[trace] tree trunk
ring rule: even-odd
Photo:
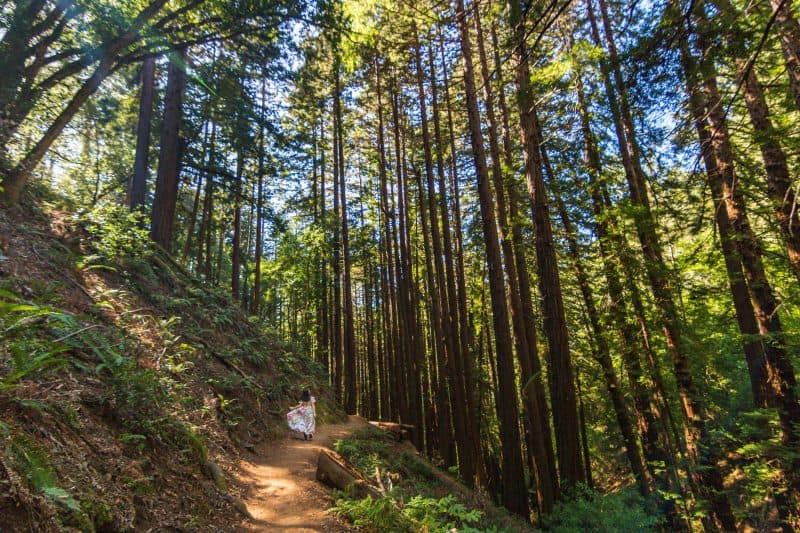
[[[178,182],[180,142],[179,134],[182,115],[182,101],[185,82],[184,66],[187,56],[187,49],[183,48],[177,53],[177,57],[169,63],[165,103],[164,121],[161,136],[159,160],[155,193],[152,210],[150,235],[153,240],[167,250],[171,250],[174,220],[179,182]]]
[[[233,190],[234,198],[234,222],[232,243],[231,250],[231,296],[233,301],[238,301],[240,296],[241,256],[241,220],[242,186],[242,177],[244,162],[244,156],[241,149],[237,153],[236,179]]]
[[[797,110],[800,110],[800,25],[794,15],[792,0],[770,0],[773,12],[777,11],[775,21],[780,39],[788,77],[790,90]]]
[[[266,130],[264,122],[265,116],[266,90],[266,72],[262,73],[261,99],[259,123],[258,167],[257,171],[258,175],[257,181],[256,216],[254,263],[254,281],[252,291],[252,299],[250,309],[251,314],[258,316],[260,312],[261,298],[261,264],[263,249],[263,184],[265,168],[265,138]]]
[[[131,211],[144,208],[146,199],[148,170],[148,161],[150,142],[150,136],[155,74],[155,58],[150,57],[143,61],[142,70],[142,88],[140,98],[137,132],[137,140],[133,173],[127,192],[128,204]]]
[[[525,166],[535,230],[535,242],[540,292],[543,309],[543,323],[548,342],[549,384],[555,429],[556,445],[560,478],[563,486],[585,482],[580,450],[578,421],[573,372],[555,248],[544,181],[542,177],[538,119],[535,114],[534,97],[530,84],[525,35],[521,13],[522,5],[516,0],[510,0],[509,20],[514,32],[513,54],[517,87],[517,103],[519,108],[523,150],[525,154]]]
[[[709,134],[716,158],[717,172],[708,176],[717,178],[722,198],[741,259],[741,263],[747,283],[766,357],[768,386],[778,408],[783,441],[790,446],[800,445],[800,434],[797,428],[800,423],[800,402],[795,391],[796,380],[790,357],[787,353],[783,330],[778,313],[778,304],[764,266],[761,246],[749,222],[743,193],[738,185],[726,119],[716,81],[716,70],[706,55],[699,64],[708,120]],[[800,475],[796,474],[800,465],[800,459],[794,459],[788,476],[793,499],[800,499]],[[699,39],[704,52],[708,50],[706,36],[701,25]],[[690,73],[691,61],[687,43],[684,48]],[[701,24],[705,22],[702,13],[697,11]]]
[[[517,182],[510,173],[506,178],[506,190],[508,194],[509,216],[511,222],[512,242],[518,280],[523,321],[529,352],[520,359],[521,380],[528,385],[523,391],[523,395],[529,404],[528,408],[535,419],[544,442],[547,463],[550,474],[549,478],[545,477],[543,483],[547,483],[547,487],[537,487],[537,490],[546,490],[552,492],[554,500],[558,498],[559,488],[549,411],[547,402],[546,393],[542,378],[542,368],[538,350],[538,337],[536,329],[537,318],[533,306],[533,298],[524,239],[519,216],[520,196],[517,191]],[[511,138],[509,111],[505,98],[504,91],[500,90],[498,96],[502,119],[504,163],[508,169],[515,168]],[[494,23],[491,29],[494,52],[494,64],[497,72],[501,72],[501,61],[496,29]],[[527,395],[536,395],[537,399],[527,399]],[[542,513],[548,512],[546,508],[539,508]],[[536,425],[532,425],[531,431],[536,431]]]
[[[493,322],[496,340],[499,386],[496,405],[499,422],[502,446],[502,464],[503,505],[511,511],[529,520],[529,509],[523,472],[518,421],[517,389],[515,381],[512,342],[510,336],[500,251],[497,239],[497,226],[482,135],[472,59],[472,48],[463,0],[456,0],[456,15],[459,31],[471,144],[476,172],[476,184],[478,192],[492,306]]]
[[[444,52],[443,38],[440,33],[439,40],[443,79],[444,96],[447,114],[448,135],[450,148],[449,168],[450,172],[451,203],[447,206],[444,184],[440,182],[443,218],[443,222],[447,227],[445,234],[446,240],[449,234],[449,223],[448,210],[452,211],[453,229],[453,244],[445,243],[446,264],[456,272],[448,272],[448,296],[456,299],[455,305],[451,305],[451,312],[457,308],[458,331],[460,351],[455,355],[462,359],[463,377],[467,399],[467,421],[472,420],[475,425],[471,432],[477,439],[480,435],[479,426],[478,405],[479,397],[474,392],[473,364],[470,349],[471,338],[467,302],[463,247],[462,242],[462,225],[460,209],[460,194],[458,170],[456,163],[456,146],[451,104],[449,92],[449,82]],[[440,439],[443,443],[442,448],[447,447],[445,458],[453,455],[450,440],[451,419],[449,414],[443,414],[439,419],[439,423],[447,426],[440,426]],[[476,473],[476,485],[483,485],[485,475],[479,461]],[[480,454],[479,443],[472,452]]]
[[[480,9],[475,8],[475,17],[476,37],[483,80],[484,106],[488,124],[487,130],[492,164],[492,177],[495,193],[495,202],[500,242],[504,260],[506,292],[511,319],[513,336],[518,359],[522,370],[522,382],[527,385],[532,374],[530,359],[538,356],[536,346],[529,346],[519,286],[519,281],[514,246],[520,247],[521,243],[513,241],[507,214],[510,211],[506,202],[506,180],[503,173],[498,134],[498,122],[494,108],[494,99],[491,78],[487,60],[480,15]],[[555,498],[552,468],[547,454],[545,440],[550,437],[539,430],[540,425],[536,420],[543,412],[538,402],[540,398],[535,394],[524,393],[526,442],[533,468],[534,481],[537,492],[537,506],[541,513],[550,514]],[[513,168],[507,155],[505,162],[509,169]]]
[[[344,400],[342,387],[343,357],[342,314],[342,300],[341,243],[340,239],[341,219],[340,171],[342,166],[339,161],[340,154],[339,147],[341,140],[339,136],[340,128],[338,122],[340,114],[338,110],[340,98],[338,84],[340,61],[338,51],[335,51],[334,67],[335,86],[333,96],[333,103],[334,107],[332,120],[333,152],[333,214],[334,220],[332,242],[332,267],[334,276],[333,285],[332,350],[331,358],[333,387],[337,401],[343,404]]]
[[[476,441],[471,438],[475,435],[470,431],[467,415],[468,400],[461,356],[457,354],[457,331],[453,327],[453,312],[450,305],[443,261],[443,254],[434,181],[433,160],[424,86],[424,73],[422,67],[421,48],[415,30],[414,43],[417,92],[421,123],[427,193],[427,208],[430,219],[430,234],[432,245],[432,276],[429,280],[434,327],[438,345],[437,355],[443,358],[449,370],[448,381],[453,401],[452,410],[459,460],[459,472],[469,487],[475,484],[475,470],[477,459]],[[419,209],[424,210],[426,206],[422,202]],[[442,172],[439,181],[444,181]],[[423,234],[427,232],[423,226]]]
[[[356,372],[357,350],[355,335],[351,272],[351,264],[349,246],[349,236],[345,174],[343,124],[340,93],[341,91],[339,69],[337,67],[335,74],[334,112],[338,131],[338,145],[339,183],[341,218],[343,269],[343,281],[344,341],[344,370],[344,404],[347,414],[355,414],[357,406],[357,394],[358,386]]]

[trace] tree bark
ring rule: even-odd
[[[128,206],[131,211],[144,208],[146,200],[151,121],[154,91],[155,71],[155,58],[150,57],[144,60],[142,67],[140,105],[139,110],[137,132],[137,140],[133,173],[128,188]]]
[[[517,392],[514,373],[513,354],[499,245],[497,239],[497,226],[482,135],[474,74],[471,39],[463,0],[456,0],[456,18],[458,23],[464,75],[465,91],[471,144],[476,172],[476,184],[478,192],[492,306],[493,322],[496,342],[499,386],[496,405],[502,445],[502,467],[503,506],[529,520],[529,508],[525,491],[518,422]]]
[[[484,106],[488,124],[487,131],[489,142],[498,226],[498,234],[504,261],[506,292],[511,319],[513,336],[518,359],[520,364],[523,384],[528,384],[532,374],[530,359],[538,356],[535,352],[538,348],[529,344],[519,286],[519,281],[514,246],[521,247],[521,242],[514,242],[507,214],[515,208],[509,209],[506,199],[506,178],[503,172],[498,133],[498,122],[494,107],[494,98],[491,78],[487,60],[480,14],[480,9],[476,8],[474,16],[478,49],[483,81]],[[523,397],[525,408],[525,435],[528,451],[533,467],[533,474],[537,495],[538,508],[542,514],[550,514],[555,498],[552,468],[547,453],[545,441],[550,435],[541,432],[537,420],[544,412],[538,402],[540,398],[536,394],[524,393]],[[508,154],[505,162],[508,169],[513,168]]]
[[[800,110],[800,25],[794,15],[793,0],[770,0],[773,12],[777,11],[775,21],[780,39],[786,67],[790,90],[797,110]]]
[[[475,434],[470,431],[467,415],[468,400],[461,356],[457,352],[457,330],[453,329],[453,316],[448,295],[439,222],[433,171],[433,160],[422,65],[421,47],[415,30],[414,47],[418,102],[420,113],[427,194],[427,206],[423,203],[419,204],[422,211],[427,208],[430,220],[430,238],[432,245],[432,275],[429,281],[431,292],[432,319],[438,346],[437,353],[444,361],[449,370],[447,379],[453,400],[452,411],[459,461],[459,471],[462,477],[469,486],[474,486],[477,457]],[[423,234],[428,233],[423,226]]]
[[[520,222],[519,206],[521,201],[517,189],[517,182],[510,173],[506,177],[506,191],[508,195],[509,216],[511,223],[513,250],[518,280],[523,321],[529,351],[520,361],[522,382],[528,385],[523,390],[523,395],[530,404],[528,407],[539,426],[539,431],[544,441],[547,464],[551,475],[543,478],[548,487],[537,487],[537,490],[546,490],[552,492],[554,500],[558,498],[559,488],[549,411],[542,376],[543,372],[538,349],[538,335],[536,329],[537,318],[533,306],[533,298],[525,243]],[[498,99],[502,118],[504,162],[508,169],[515,168],[511,138],[509,111],[503,90],[498,90]],[[494,64],[497,72],[502,73],[499,47],[495,25],[491,27],[494,52]],[[536,400],[526,398],[531,394],[536,395]],[[546,508],[540,508],[541,513],[547,512]],[[532,426],[530,430],[536,432],[536,427]]]
[[[254,281],[252,291],[252,299],[250,307],[250,313],[258,316],[260,312],[261,302],[261,264],[263,249],[263,185],[265,169],[265,138],[266,130],[264,121],[265,117],[266,89],[266,72],[262,72],[262,79],[259,118],[259,132],[257,181],[256,214],[255,243],[254,260]]]
[[[545,187],[542,175],[538,120],[535,113],[534,98],[530,82],[525,35],[521,13],[522,5],[516,0],[510,0],[509,5],[509,22],[514,34],[512,57],[515,65],[517,96],[528,189],[533,215],[540,294],[543,308],[543,323],[548,342],[549,383],[554,422],[559,472],[562,486],[584,482],[579,435],[579,429],[572,363],[555,248]]]
[[[237,301],[240,299],[241,255],[241,206],[243,193],[242,188],[242,177],[244,162],[244,156],[241,148],[237,153],[236,179],[233,192],[234,196],[234,207],[233,234],[231,250],[231,296],[233,301]]]
[[[340,96],[341,92],[339,69],[337,67],[335,75],[334,112],[337,118],[338,138],[339,187],[340,197],[343,268],[343,281],[344,341],[344,351],[343,355],[344,363],[344,404],[347,414],[356,414],[358,385],[356,372],[357,350],[355,335],[351,272],[351,262],[349,246],[349,236],[344,155],[343,122]]]
[[[169,64],[165,103],[164,121],[161,136],[159,160],[155,193],[152,210],[150,237],[166,250],[171,251],[174,219],[177,202],[180,142],[180,125],[182,118],[182,101],[185,84],[185,74],[184,67],[187,57],[187,48],[180,49]]]

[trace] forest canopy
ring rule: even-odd
[[[784,529],[800,528],[800,402],[795,370],[800,364],[800,14],[791,0],[752,3],[735,0],[607,0],[396,2],[385,0],[10,0],[0,6],[0,209],[12,210],[57,192],[61,209],[117,225],[120,233],[146,228],[151,239],[204,284],[220,288],[259,325],[317,359],[347,413],[414,426],[413,443],[427,456],[523,519],[554,528],[569,517],[576,498],[598,513],[625,514],[608,499],[621,492],[660,528],[682,530]]]

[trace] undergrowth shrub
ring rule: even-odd
[[[79,505],[67,491],[58,486],[56,473],[45,450],[39,446],[28,436],[18,435],[11,439],[8,450],[14,461],[15,469],[21,473],[29,487],[37,491],[50,500],[64,506],[73,511],[80,511]]]
[[[335,450],[362,471],[370,474],[374,472],[376,467],[383,469],[386,459],[390,454],[385,435],[380,431],[371,427],[357,430],[346,438],[336,441]]]
[[[98,257],[111,262],[116,262],[123,258],[134,258],[138,261],[142,261],[152,254],[152,246],[148,231],[143,223],[144,215],[138,212],[130,212],[125,206],[114,204],[109,204],[96,207],[83,215],[82,222],[87,231],[93,236],[92,245]]]
[[[65,360],[61,355],[66,351],[66,347],[58,342],[49,340],[41,335],[41,329],[47,328],[54,323],[65,323],[74,324],[74,320],[69,316],[46,307],[25,303],[16,295],[8,291],[0,291],[0,326],[3,342],[0,348],[0,392],[10,392],[25,378],[39,371],[64,364]]]
[[[411,520],[399,510],[391,497],[383,497],[376,500],[369,496],[363,499],[354,500],[341,497],[336,499],[336,505],[329,510],[334,513],[346,517],[357,527],[366,533],[380,533],[390,531],[400,533],[409,533],[415,531]]]
[[[207,454],[206,446],[201,436],[169,412],[169,406],[174,404],[175,400],[160,382],[158,374],[152,370],[139,368],[133,361],[125,360],[122,364],[111,370],[112,409],[114,417],[123,427],[130,439],[132,435],[141,435],[153,444],[161,444],[184,450],[197,460],[205,461]]]
[[[645,503],[641,496],[630,488],[619,493],[603,494],[594,491],[584,485],[579,485],[561,501],[557,503],[552,513],[543,519],[543,530],[561,533],[581,533],[585,531],[626,533],[657,531],[663,517],[647,513]]]
[[[331,512],[346,517],[362,531],[375,533],[388,531],[400,533],[410,532],[425,533],[456,531],[479,533],[487,533],[496,529],[485,530],[472,527],[480,520],[482,513],[476,510],[469,510],[452,495],[441,498],[431,498],[418,495],[404,503],[392,494],[374,500],[370,495],[363,499],[349,499],[343,496],[337,498],[335,506],[331,508]]]
[[[467,532],[494,531],[478,528],[488,526],[482,522],[483,513],[475,509],[469,509],[452,494],[442,498],[435,496],[440,484],[432,469],[407,450],[398,453],[396,448],[390,444],[385,433],[373,427],[367,427],[356,431],[335,443],[336,450],[365,474],[372,476],[378,470],[382,475],[389,474],[389,479],[397,477],[398,482],[393,487],[387,483],[388,495],[378,499],[367,498],[359,500],[352,500],[343,495],[337,499],[334,512],[347,517],[357,526],[367,531],[388,531],[441,532],[455,530]]]

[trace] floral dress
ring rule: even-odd
[[[311,435],[315,432],[315,420],[313,404],[315,403],[316,399],[312,396],[309,402],[301,402],[300,406],[286,414],[288,426],[291,430],[300,432],[304,434]]]

